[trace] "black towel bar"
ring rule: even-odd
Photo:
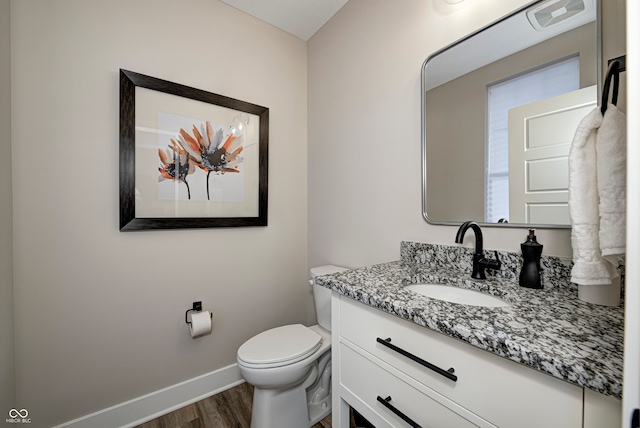
[[[600,111],[604,115],[607,109],[609,100],[609,92],[611,84],[611,80],[613,79],[613,90],[611,100],[612,105],[617,105],[619,86],[619,74],[626,70],[626,56],[620,56],[622,57],[615,58],[608,61],[608,68],[602,91],[601,104]]]
[[[608,66],[614,61],[618,61],[617,72],[622,72],[626,71],[626,55],[624,55],[619,57],[610,59],[608,60],[607,65]]]

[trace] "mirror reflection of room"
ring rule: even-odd
[[[568,3],[547,0],[535,4],[478,33],[435,54],[426,61],[424,68],[424,146],[426,159],[425,208],[428,219],[434,222],[459,222],[471,219],[490,224],[501,223],[547,225],[569,228],[567,155],[578,123],[597,103],[598,62],[597,5],[595,0],[573,0]],[[558,3],[565,5],[556,11]]]

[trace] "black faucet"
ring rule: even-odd
[[[463,223],[458,230],[455,241],[457,243],[462,243],[465,234],[469,227],[473,229],[475,236],[475,252],[473,258],[472,272],[471,277],[475,279],[486,279],[485,273],[485,269],[499,270],[501,266],[497,251],[495,251],[496,260],[483,258],[483,239],[482,232],[479,225],[475,222],[469,221]]]

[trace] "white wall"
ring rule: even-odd
[[[234,363],[237,347],[255,333],[280,324],[312,321],[313,309],[307,278],[307,86],[306,43],[215,0],[56,0],[15,0],[11,2],[13,117],[14,270],[17,407],[28,409],[33,427],[52,426]],[[118,152],[119,68],[126,69],[270,107],[269,226],[256,228],[155,231],[121,233],[118,229]],[[184,313],[196,299],[215,312],[213,334],[193,341],[184,322]]]
[[[11,174],[11,127],[10,30],[10,0],[0,0],[0,194],[2,198],[0,205],[0,415],[14,407],[15,397],[14,342],[12,267],[12,205]]]
[[[637,167],[637,161],[640,157],[640,123],[636,120],[628,120],[640,116],[640,51],[640,29],[637,24],[640,20],[640,4],[635,0],[627,0],[626,7],[627,12],[626,21],[628,26],[627,43],[628,48],[627,67],[628,85],[629,94],[634,94],[628,98],[627,123],[627,217],[636,220],[627,222],[627,254],[628,260],[637,261],[640,257],[640,226],[637,221],[640,216],[640,171]],[[625,358],[623,370],[624,375],[623,384],[623,410],[622,419],[624,423],[623,428],[630,420],[633,410],[640,407],[640,366],[638,362],[640,358],[640,316],[637,309],[640,305],[640,266],[636,263],[629,263],[626,269],[625,310],[625,345],[624,352]]]
[[[504,15],[511,10],[529,2],[522,0],[468,1],[451,6],[440,0],[403,0],[401,8],[394,0],[351,0],[308,43],[309,99],[309,265],[329,262],[354,267],[398,259],[400,240],[408,240],[454,245],[456,227],[428,225],[421,217],[420,111],[420,71],[423,61],[433,52]],[[523,229],[511,230],[484,227],[484,248],[517,251],[526,234]],[[546,254],[571,257],[570,231],[538,230],[537,234]],[[465,241],[465,245],[472,246],[472,233]]]

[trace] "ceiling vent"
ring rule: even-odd
[[[548,0],[529,9],[526,14],[529,21],[534,28],[539,31],[554,25],[574,16],[589,10],[593,7],[593,0]]]

